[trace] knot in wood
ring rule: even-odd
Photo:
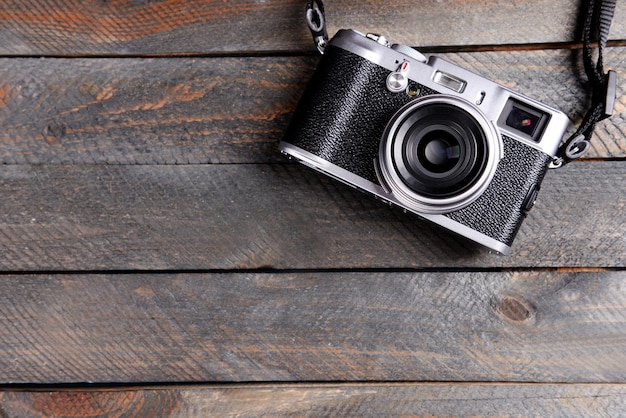
[[[498,311],[506,318],[512,321],[521,322],[531,319],[535,314],[535,309],[526,302],[511,296],[504,296],[500,301],[498,308]]]
[[[44,129],[44,137],[47,142],[52,145],[65,136],[67,128],[63,123],[57,121],[53,121]]]

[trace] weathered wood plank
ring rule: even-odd
[[[266,57],[259,58],[165,59],[0,59],[0,162],[9,164],[38,163],[170,164],[274,162],[283,160],[277,151],[277,144],[284,132],[291,114],[317,62],[315,57]],[[584,112],[585,90],[578,78],[582,64],[575,61],[576,52],[568,50],[493,52],[444,54],[445,58],[540,101],[563,110],[577,123]],[[589,156],[593,158],[626,158],[626,97],[620,92],[613,117],[599,124]],[[606,65],[617,68],[619,80],[618,92],[626,91],[626,48],[610,48],[605,56]]]
[[[535,267],[581,266],[626,266],[626,228],[624,209],[626,196],[625,165],[621,162],[586,162],[548,173],[535,207],[523,224],[510,256],[491,254],[415,217],[394,209],[300,165],[228,165],[192,166],[8,165],[0,168],[0,189],[4,191],[0,203],[0,270],[7,271],[166,269],[314,268]]]
[[[0,81],[2,96],[0,111],[0,139],[5,144],[0,150],[3,162],[142,164],[234,163],[281,160],[276,147],[312,67],[313,59],[236,58],[232,59],[155,59],[38,60],[6,59],[0,62]]]
[[[225,2],[213,0],[121,1],[94,1],[56,0],[43,2],[31,0],[2,1],[0,8],[0,55],[55,55],[168,54],[294,50],[314,50],[304,19],[304,0],[273,0],[260,3],[240,0]],[[354,1],[326,2],[330,34],[341,28],[352,28],[365,32],[383,33],[396,42],[412,45],[458,45],[561,42],[575,40],[579,2],[574,0],[552,0],[468,2],[459,0],[440,2],[422,1],[416,2],[398,1],[379,3]],[[613,39],[626,39],[626,8],[619,1],[611,34]]]
[[[626,386],[618,384],[424,384],[366,384],[290,385],[200,386],[169,388],[142,388],[118,390],[95,389],[33,392],[23,391],[0,392],[0,408],[8,417],[35,416],[117,416],[153,416],[186,417],[215,416],[225,417],[242,416],[320,417],[349,416],[369,417],[396,416],[561,416],[575,417],[596,416],[620,416],[626,408]]]
[[[89,382],[94,383],[280,381],[506,381],[626,383],[626,276],[624,271],[576,273],[564,273],[532,270],[524,272],[496,273],[267,273],[88,275],[4,275],[0,283],[0,384]]]

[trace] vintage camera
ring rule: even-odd
[[[558,148],[570,120],[563,113],[436,57],[425,58],[420,52],[403,45],[391,45],[381,36],[371,34],[365,35],[352,30],[340,30],[328,44],[320,63],[294,114],[285,136],[279,147],[283,153],[327,175],[408,211],[503,254],[507,254],[523,219],[534,203],[541,182]]]

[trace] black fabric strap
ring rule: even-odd
[[[616,85],[617,81],[616,72],[611,70],[605,73],[603,67],[603,53],[608,40],[609,30],[617,0],[587,0],[588,4],[585,13],[583,31],[583,60],[591,94],[591,105],[577,130],[566,140],[561,145],[551,166],[555,168],[581,157],[589,150],[592,136],[596,123],[612,115],[616,94]],[[597,59],[594,60],[594,53],[597,49]],[[597,48],[593,46],[597,43]]]

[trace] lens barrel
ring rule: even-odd
[[[494,127],[477,108],[465,100],[451,96],[435,95],[415,100],[399,110],[388,123],[381,142],[379,159],[382,176],[394,193],[417,211],[428,213],[444,213],[460,209],[475,200],[489,184],[501,155],[501,140]]]

